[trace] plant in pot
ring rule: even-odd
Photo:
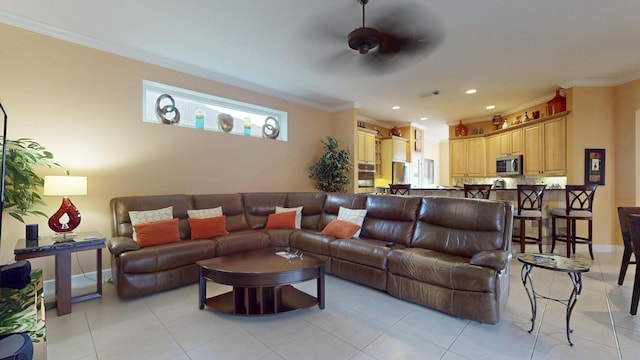
[[[348,173],[352,168],[349,149],[340,149],[338,140],[328,135],[326,141],[322,141],[324,148],[324,153],[318,161],[314,165],[309,168],[310,172],[309,178],[314,179],[316,183],[315,187],[324,192],[346,192],[347,186],[350,182]]]
[[[35,167],[45,166],[50,168],[60,165],[53,161],[53,154],[47,150],[37,142],[28,138],[21,138],[16,140],[6,140],[5,145],[6,157],[4,201],[3,210],[7,212],[14,218],[24,223],[24,216],[31,215],[47,217],[45,213],[34,208],[38,205],[46,205],[36,190],[44,185],[44,179],[35,172]]]

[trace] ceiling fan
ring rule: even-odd
[[[398,58],[402,58],[423,56],[437,47],[443,37],[443,32],[435,19],[427,13],[421,4],[397,3],[386,8],[382,16],[378,16],[375,20],[375,26],[366,26],[365,8],[370,0],[357,0],[362,6],[362,25],[349,33],[347,39],[349,48],[356,51],[365,57],[364,62],[368,65],[374,66],[379,70],[384,70],[390,68]],[[376,10],[384,8],[380,5]]]

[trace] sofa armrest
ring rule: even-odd
[[[493,268],[497,271],[501,271],[505,269],[511,257],[511,253],[509,251],[499,250],[491,250],[487,251],[482,251],[473,255],[470,261],[470,264],[480,266]]]
[[[123,252],[139,250],[140,246],[132,238],[126,237],[116,237],[108,239],[108,248],[111,253],[115,256],[119,256]]]

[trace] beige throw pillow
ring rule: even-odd
[[[199,219],[208,218],[218,217],[223,215],[222,207],[215,207],[217,208],[201,209],[193,209],[187,210],[188,217],[191,218]]]

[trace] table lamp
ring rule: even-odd
[[[45,176],[44,183],[44,196],[63,196],[62,203],[59,209],[49,218],[48,223],[49,227],[60,237],[64,239],[71,239],[76,236],[71,232],[80,224],[81,216],[78,210],[70,200],[68,196],[81,195],[87,195],[87,178],[82,176],[67,176]],[[60,219],[66,214],[68,217],[68,223],[62,223]]]

